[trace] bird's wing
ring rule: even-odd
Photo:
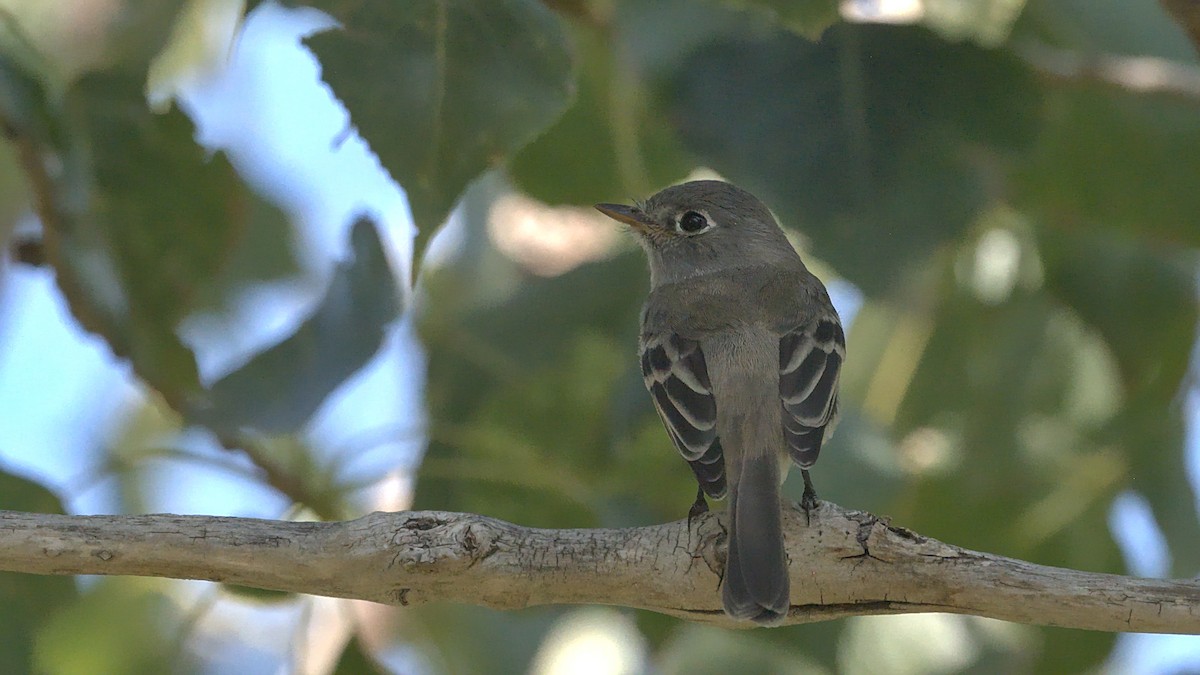
[[[838,410],[838,393],[840,369],[845,357],[845,340],[843,330],[836,314],[831,313],[813,322],[803,324],[783,335],[780,340],[780,394],[783,410],[783,423],[785,439],[792,461],[802,467],[810,467],[816,462],[823,440],[832,433]]]
[[[641,357],[641,366],[646,387],[650,392],[656,408],[678,450],[689,463],[703,491],[712,498],[721,498],[725,495],[727,486],[723,453],[716,430],[716,407],[706,362],[698,341],[684,338],[672,333],[644,336]]]

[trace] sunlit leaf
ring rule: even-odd
[[[150,61],[166,43],[170,28],[186,0],[115,0],[83,7],[71,2],[5,2],[0,9],[0,49],[32,73],[57,98],[71,83],[84,74],[118,66],[144,75]],[[81,30],[81,16],[86,28]]]
[[[788,29],[804,37],[815,40],[820,37],[821,33],[838,19],[838,0],[722,0],[726,4],[736,7],[753,8],[763,10]]]
[[[227,64],[233,52],[233,44],[239,32],[244,6],[244,0],[191,0],[179,14],[167,43],[151,64],[147,79],[147,96],[154,108],[169,106],[172,100],[189,86],[211,77]]]
[[[939,2],[931,2],[918,5],[922,12],[922,22],[952,42],[970,38],[983,46],[993,47],[1001,44],[1008,38],[1010,30],[1025,6],[1027,0],[951,0]]]

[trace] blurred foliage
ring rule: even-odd
[[[354,224],[351,234],[353,261],[339,265],[318,307],[286,340],[258,354],[242,368],[216,382],[211,389],[211,404],[191,410],[194,420],[219,433],[234,434],[243,427],[270,434],[290,434],[298,432],[313,415],[332,389],[355,373],[378,351],[388,325],[400,312],[400,296],[376,230],[368,219],[362,218]],[[275,396],[279,390],[289,392],[289,396]]]
[[[131,675],[147,675],[195,668],[180,648],[180,618],[169,596],[154,589],[162,582],[150,583],[137,579],[114,578],[101,580],[73,605],[58,613],[40,629],[35,645],[34,672],[68,675],[87,675],[95,673],[127,673]]]
[[[483,170],[502,161],[507,154],[530,141],[562,112],[573,91],[572,62],[563,24],[537,0],[493,0],[489,2],[426,1],[399,3],[373,3],[354,0],[318,0],[299,3],[326,11],[340,23],[344,30],[324,32],[306,40],[322,64],[323,78],[351,111],[352,122],[371,146],[386,170],[404,187],[418,228],[414,258],[419,262],[429,237],[448,215],[464,187]]]
[[[77,601],[78,596],[74,579],[62,576],[35,576],[4,572],[0,572],[0,624],[0,671],[15,673],[29,672],[32,668],[35,639],[41,626],[62,609]],[[5,472],[0,468],[0,509],[45,513],[63,513],[61,501],[51,492],[37,483]]]
[[[1173,575],[1200,571],[1200,525],[1184,465],[1182,393],[1196,336],[1200,137],[1199,65],[1185,34],[1153,0],[938,0],[904,26],[847,22],[824,0],[423,0],[405,3],[292,0],[330,13],[341,25],[306,39],[355,128],[407,193],[417,227],[416,257],[457,204],[464,237],[449,261],[421,271],[419,329],[427,354],[428,451],[420,470],[415,507],[472,511],[543,527],[633,526],[684,517],[695,487],[652,412],[634,362],[638,309],[648,286],[643,261],[631,244],[553,278],[538,277],[498,252],[492,204],[514,190],[558,206],[641,198],[703,167],[758,193],[794,233],[814,267],[863,293],[849,335],[841,426],[814,472],[823,498],[889,515],[908,528],[964,546],[1087,571],[1128,572],[1106,522],[1114,496],[1131,488],[1147,499],[1170,548]],[[199,312],[222,312],[247,287],[297,274],[294,223],[251,191],[222,156],[207,157],[183,112],[153,113],[144,98],[147,74],[185,2],[114,2],[90,44],[72,44],[47,5],[0,3],[0,121],[9,140],[0,151],[0,235],[8,237],[27,208],[40,218],[46,257],[78,322],[95,333],[182,417],[248,449],[267,483],[325,518],[353,512],[297,435],[329,395],[371,359],[404,298],[372,223],[361,222],[322,302],[292,334],[207,387],[178,325]],[[1074,672],[1096,670],[1111,650],[1114,636],[980,622],[960,617],[856,620],[749,633],[715,631],[635,612],[655,668],[664,672],[727,672],[729,663],[782,672]],[[0,577],[0,671],[67,672],[187,672],[167,632],[181,621],[155,586],[106,580],[80,595],[68,579]],[[469,606],[407,609],[396,636],[438,672],[520,671],[529,665],[560,609],[500,613]],[[61,505],[37,484],[0,473],[0,508],[55,512]],[[338,672],[358,672],[381,663],[356,637],[343,655]],[[959,647],[907,650],[913,640],[936,635]],[[1128,61],[1144,70],[1090,68],[1097,56]],[[538,222],[536,236],[554,239],[556,222]],[[1139,71],[1158,77],[1148,91]]]
[[[333,675],[366,675],[378,673],[386,675],[389,671],[370,656],[368,651],[355,637],[346,647],[333,671]]]

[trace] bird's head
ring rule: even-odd
[[[632,205],[597,204],[596,208],[606,215],[629,226],[647,253],[653,284],[672,283],[691,277],[742,267],[798,263],[799,259],[768,208],[750,193],[729,183],[715,180],[699,180],[668,187],[643,202]]]

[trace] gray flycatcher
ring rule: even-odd
[[[768,209],[750,193],[722,181],[704,180],[668,187],[638,205],[597,204],[597,210],[631,227],[648,256],[652,287],[641,316],[640,359],[645,383],[670,437],[692,469],[700,487],[692,513],[708,509],[703,495],[719,499],[729,492],[728,549],[722,596],[726,614],[768,625],[782,622],[789,610],[789,576],[781,523],[780,487],[792,462],[801,467],[805,485],[803,505],[807,513],[818,504],[808,471],[835,425],[840,367],[846,354],[841,322],[821,281],[809,272]]]

